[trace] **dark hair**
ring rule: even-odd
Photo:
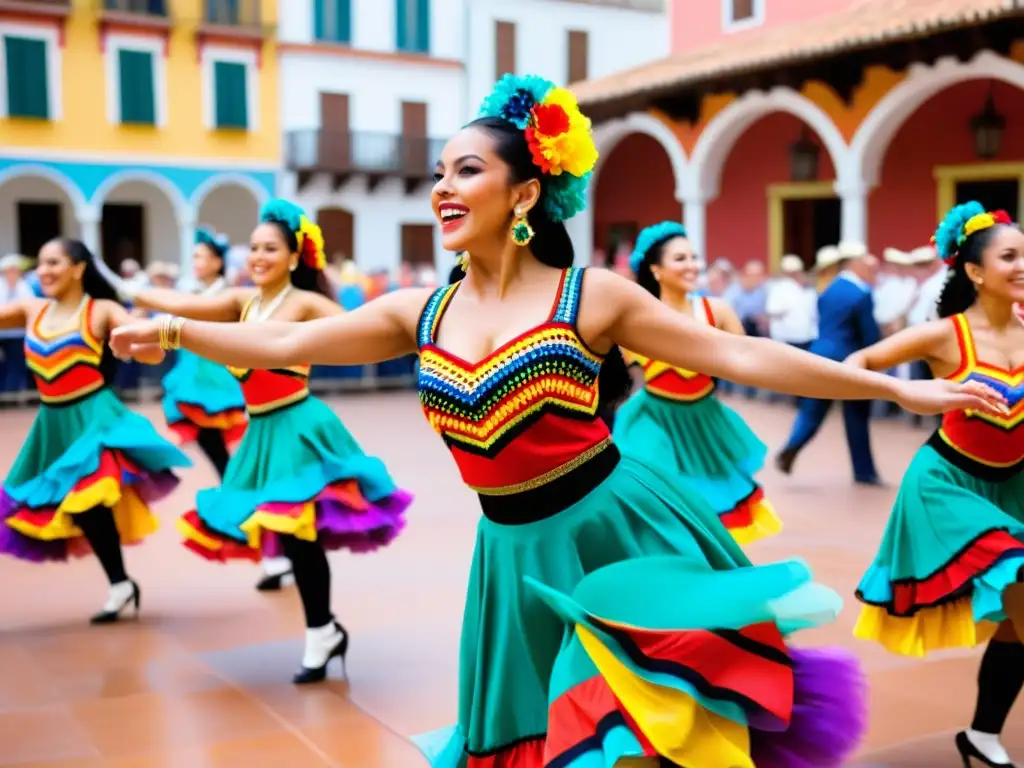
[[[686,239],[684,235],[677,232],[666,236],[652,244],[648,249],[636,273],[636,282],[645,289],[656,297],[660,298],[661,289],[660,284],[655,278],[652,267],[660,264],[664,249],[669,242],[678,238]]]
[[[214,243],[204,241],[196,244],[199,247],[205,247],[212,255],[218,259],[220,263],[217,271],[218,277],[224,277],[226,273],[226,250],[222,250]]]
[[[959,248],[937,303],[937,313],[940,318],[946,318],[966,311],[977,299],[977,290],[966,271],[966,263],[980,264],[983,252],[996,233],[1003,225],[996,225],[978,231],[966,238]]]
[[[290,277],[292,285],[297,289],[319,293],[337,303],[338,299],[325,272],[309,266],[300,256],[296,269],[292,271]],[[262,222],[276,227],[281,234],[291,254],[299,251],[297,235],[285,223],[274,219]]]
[[[85,264],[82,279],[83,292],[95,300],[107,300],[120,303],[116,289],[106,280],[96,267],[93,254],[83,242],[69,238],[58,238],[56,241],[72,264]],[[109,385],[115,380],[119,365],[119,361],[113,354],[108,344],[104,343],[100,366],[100,370],[105,382]]]
[[[463,279],[466,273],[461,263],[456,263],[451,270],[448,277],[448,284],[450,285]]]
[[[564,269],[572,266],[574,259],[574,248],[564,223],[552,219],[543,203],[549,179],[534,162],[523,131],[501,118],[485,117],[473,121],[468,125],[486,131],[494,140],[496,153],[511,168],[511,176],[514,183],[537,179],[541,184],[540,204],[534,207],[529,214],[529,221],[534,233],[529,248],[534,257],[547,266]],[[617,404],[628,396],[632,382],[622,354],[617,346],[613,346],[605,358],[598,380],[599,399],[607,407]]]

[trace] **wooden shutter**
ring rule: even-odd
[[[731,0],[732,18],[733,22],[743,21],[754,17],[754,0]]]
[[[589,43],[587,31],[569,30],[568,35],[568,83],[574,83],[583,81],[588,78]]]
[[[319,167],[328,173],[344,173],[350,168],[350,138],[349,95],[342,93],[320,93],[320,116]]]
[[[516,73],[516,23],[501,21],[497,21],[495,28],[495,79],[500,79],[505,73]]]
[[[432,225],[410,224],[403,224],[401,230],[401,262],[413,265],[423,265],[434,266],[434,238]]]
[[[247,70],[244,64],[236,62],[225,62],[219,61],[214,63],[214,71],[216,114],[216,128],[248,129],[247,116]]]
[[[314,0],[314,36],[315,40],[343,44],[351,44],[351,0]]]
[[[120,100],[120,118],[122,123],[130,124],[155,125],[156,119],[153,54],[149,52],[118,49]]]
[[[4,36],[6,73],[8,97],[8,115],[12,117],[22,117],[44,119],[49,119],[49,101],[47,71],[47,53],[46,42],[42,40]]]

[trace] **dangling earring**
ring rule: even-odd
[[[296,262],[290,265],[290,271],[293,272],[297,269],[298,266],[298,262]]]
[[[527,217],[518,210],[516,210],[516,217],[513,222],[511,228],[511,237],[513,241],[517,246],[524,247],[528,245],[532,240],[535,234],[528,221]]]

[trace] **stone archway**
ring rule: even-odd
[[[82,238],[80,220],[87,207],[84,197],[76,184],[59,172],[45,165],[26,164],[11,167],[0,174],[0,252],[21,254],[29,258],[35,258],[40,247],[49,240],[58,236]]]
[[[104,261],[115,269],[125,260],[131,258],[144,267],[157,260],[181,266],[182,244],[182,222],[187,219],[184,213],[189,207],[181,192],[164,176],[152,172],[131,170],[112,175],[97,190],[93,197],[93,202],[100,212],[100,247]]]

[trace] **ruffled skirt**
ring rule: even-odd
[[[251,418],[247,431],[230,462],[220,487],[200,491],[196,508],[179,519],[178,526],[189,548],[208,559],[223,561],[238,559],[259,560],[262,554],[277,554],[274,534],[292,535],[300,539],[320,542],[326,550],[344,548],[357,552],[369,552],[391,543],[405,525],[404,513],[413,496],[396,487],[382,461],[366,455],[329,406],[311,396],[297,405]]]
[[[982,480],[957,467],[927,445],[918,450],[904,476],[876,558],[860,582],[856,596],[865,604],[853,632],[858,638],[875,641],[897,654],[919,657],[942,648],[972,647],[989,639],[1000,621],[1006,620],[1001,595],[1007,586],[1017,581],[1024,562],[1024,474],[999,483]]]
[[[247,419],[244,397],[239,383],[225,367],[183,349],[176,352],[177,357],[174,366],[162,381],[164,392],[162,407],[168,425],[182,445],[196,440],[200,429],[215,429],[222,432],[226,444],[233,445],[240,440],[246,429]]]
[[[842,765],[860,739],[865,726],[865,690],[856,662],[838,651],[794,651],[783,639],[789,632],[831,621],[842,600],[828,589],[811,584],[808,569],[798,561],[753,568],[710,508],[690,491],[672,486],[663,474],[625,456],[610,476],[578,503],[541,522],[510,526],[481,519],[470,578],[461,641],[458,725],[415,739],[435,768],[581,768],[615,765],[617,760],[661,755],[679,764],[707,768],[779,768],[824,768]]]
[[[61,407],[42,405],[23,446],[4,483],[0,503],[0,552],[31,561],[65,560],[70,556],[86,555],[92,551],[75,521],[75,514],[100,506],[111,507],[123,545],[134,545],[156,530],[159,524],[148,505],[172,492],[178,481],[171,469],[191,466],[191,462],[181,451],[159,435],[147,419],[129,410],[111,391],[103,389],[79,402]]]
[[[783,526],[754,476],[763,468],[767,449],[737,413],[712,395],[691,403],[674,402],[640,390],[630,397],[616,413],[614,434],[616,443],[622,452],[646,463],[653,462],[676,474],[708,503],[741,545],[778,534]]]

